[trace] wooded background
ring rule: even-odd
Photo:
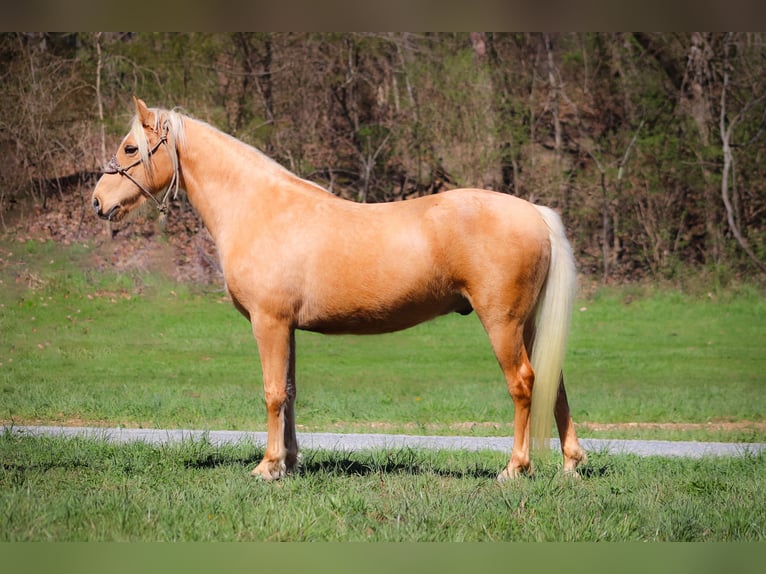
[[[719,270],[740,277],[764,277],[766,256],[766,54],[764,33],[117,33],[0,33],[0,153],[0,216],[30,201],[40,212],[50,208],[47,198],[90,186],[128,128],[134,93],[154,107],[179,108],[257,147],[294,172],[346,198],[369,202],[394,201],[457,187],[485,187],[554,207],[563,215],[581,271],[604,281],[671,278],[690,269]]]

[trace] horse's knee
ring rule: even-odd
[[[264,400],[268,411],[275,414],[280,413],[284,408],[288,401],[288,393],[283,389],[269,389],[267,388],[264,393]]]

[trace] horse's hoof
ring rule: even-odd
[[[263,461],[251,471],[250,475],[258,479],[269,481],[279,479],[285,476],[286,472],[286,465],[282,462],[271,462]]]
[[[518,470],[510,471],[506,467],[502,472],[498,474],[497,479],[498,482],[501,483],[518,479],[521,474]]]
[[[299,452],[299,454],[293,455],[288,454],[285,461],[285,465],[286,473],[289,474],[299,471],[302,456]]]
[[[513,467],[509,466],[504,469],[497,477],[497,481],[501,483],[516,480],[524,474],[531,475],[533,471],[531,463],[527,468],[517,467]]]
[[[565,475],[575,478],[581,478],[577,470],[578,467],[587,463],[588,459],[587,455],[584,450],[580,449],[574,456],[566,456],[565,454],[563,471]]]
[[[563,473],[564,478],[575,481],[580,481],[582,478],[575,468],[565,469],[564,468]]]

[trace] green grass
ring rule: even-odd
[[[675,292],[659,292],[626,304],[619,295],[611,294],[583,303],[581,312],[576,310],[566,373],[575,390],[574,408],[579,420],[601,421],[696,422],[745,420],[762,422],[766,413],[764,395],[766,388],[766,301],[760,293],[747,291],[718,297],[691,298]]]
[[[534,476],[502,486],[493,479],[507,462],[507,453],[443,452],[409,450],[340,453],[306,450],[299,473],[276,483],[255,482],[247,474],[264,453],[248,445],[217,447],[203,441],[160,447],[135,444],[118,446],[95,440],[19,437],[7,432],[0,436],[0,539],[8,541],[182,541],[368,540],[383,541],[599,541],[760,541],[764,540],[763,455],[695,460],[610,455],[592,451],[581,482],[562,478],[558,459],[539,460]],[[89,268],[87,246],[62,249],[49,243],[0,243],[0,419],[7,423],[74,424],[264,430],[265,424],[257,351],[248,326],[218,291],[204,292],[150,275],[110,273]],[[711,296],[684,295],[668,290],[636,293],[634,288],[602,290],[578,302],[566,368],[570,401],[576,421],[696,423],[703,429],[580,429],[580,436],[763,441],[766,300],[757,290],[745,287]],[[514,409],[477,318],[454,315],[400,333],[374,337],[329,337],[298,333],[298,421],[302,429],[509,435]],[[711,421],[759,423],[730,430],[704,426]]]
[[[493,478],[506,461],[502,454],[400,450],[349,453],[305,452],[302,471],[288,479],[270,484],[250,478],[247,472],[263,453],[248,446],[215,447],[204,441],[155,448],[141,443],[119,446],[87,439],[21,438],[6,433],[0,437],[0,509],[0,540],[12,541],[568,541],[763,541],[766,521],[763,509],[763,480],[766,464],[763,454],[726,459],[662,459],[592,453],[580,482],[562,477],[554,464],[542,464],[532,477],[500,485]]]
[[[258,353],[247,323],[217,291],[205,293],[152,276],[101,272],[88,268],[88,247],[59,248],[49,242],[2,243],[0,249],[0,420],[27,423],[101,424],[212,429],[265,429]],[[565,369],[572,412],[576,422],[620,423],[629,422],[696,423],[696,429],[581,429],[582,436],[757,441],[764,441],[766,349],[766,299],[757,290],[744,288],[734,293],[699,297],[668,291],[636,294],[628,290],[604,290],[578,302]],[[298,334],[298,422],[303,430],[340,430],[498,435],[510,435],[513,407],[485,335],[476,317],[451,315],[397,334],[369,337],[329,337],[303,332]],[[703,425],[719,421],[749,421],[761,424],[727,430]]]

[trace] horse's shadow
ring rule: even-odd
[[[297,470],[293,472],[293,476],[314,476],[318,475],[353,476],[388,475],[400,474],[416,476],[428,474],[454,478],[496,478],[498,470],[482,466],[478,463],[471,464],[464,469],[448,468],[445,464],[441,464],[422,452],[408,449],[400,449],[373,453],[337,451],[307,450],[302,452]],[[263,449],[257,449],[247,456],[228,456],[224,453],[213,452],[198,455],[184,461],[184,467],[198,469],[212,469],[227,466],[236,466],[253,467],[259,463],[264,453]]]
[[[413,476],[432,475],[448,478],[467,478],[495,480],[502,467],[482,461],[467,462],[463,468],[456,468],[438,460],[424,452],[406,448],[387,451],[363,452],[308,450],[302,452],[301,459],[297,470],[292,473],[293,476],[338,476],[407,475]],[[215,452],[203,454],[184,461],[184,467],[198,469],[212,469],[227,466],[239,466],[249,468],[256,466],[263,456],[264,450],[258,449],[246,456],[228,456],[224,453]],[[610,464],[589,461],[577,470],[582,479],[602,478],[612,473]],[[542,472],[535,472],[526,477],[533,480],[548,479],[551,473],[558,474],[555,470],[548,469]]]
[[[591,462],[589,461],[577,469],[577,471],[581,478],[585,479],[602,478],[613,474],[613,468],[608,464]]]
[[[316,457],[312,452],[302,460],[298,470],[298,474],[313,475],[323,474],[328,475],[352,476],[389,475],[434,475],[450,478],[469,478],[492,479],[496,478],[498,470],[480,466],[477,462],[462,468],[450,468],[421,454],[404,449],[395,451],[386,451],[383,455],[369,456],[342,452],[324,453]]]

